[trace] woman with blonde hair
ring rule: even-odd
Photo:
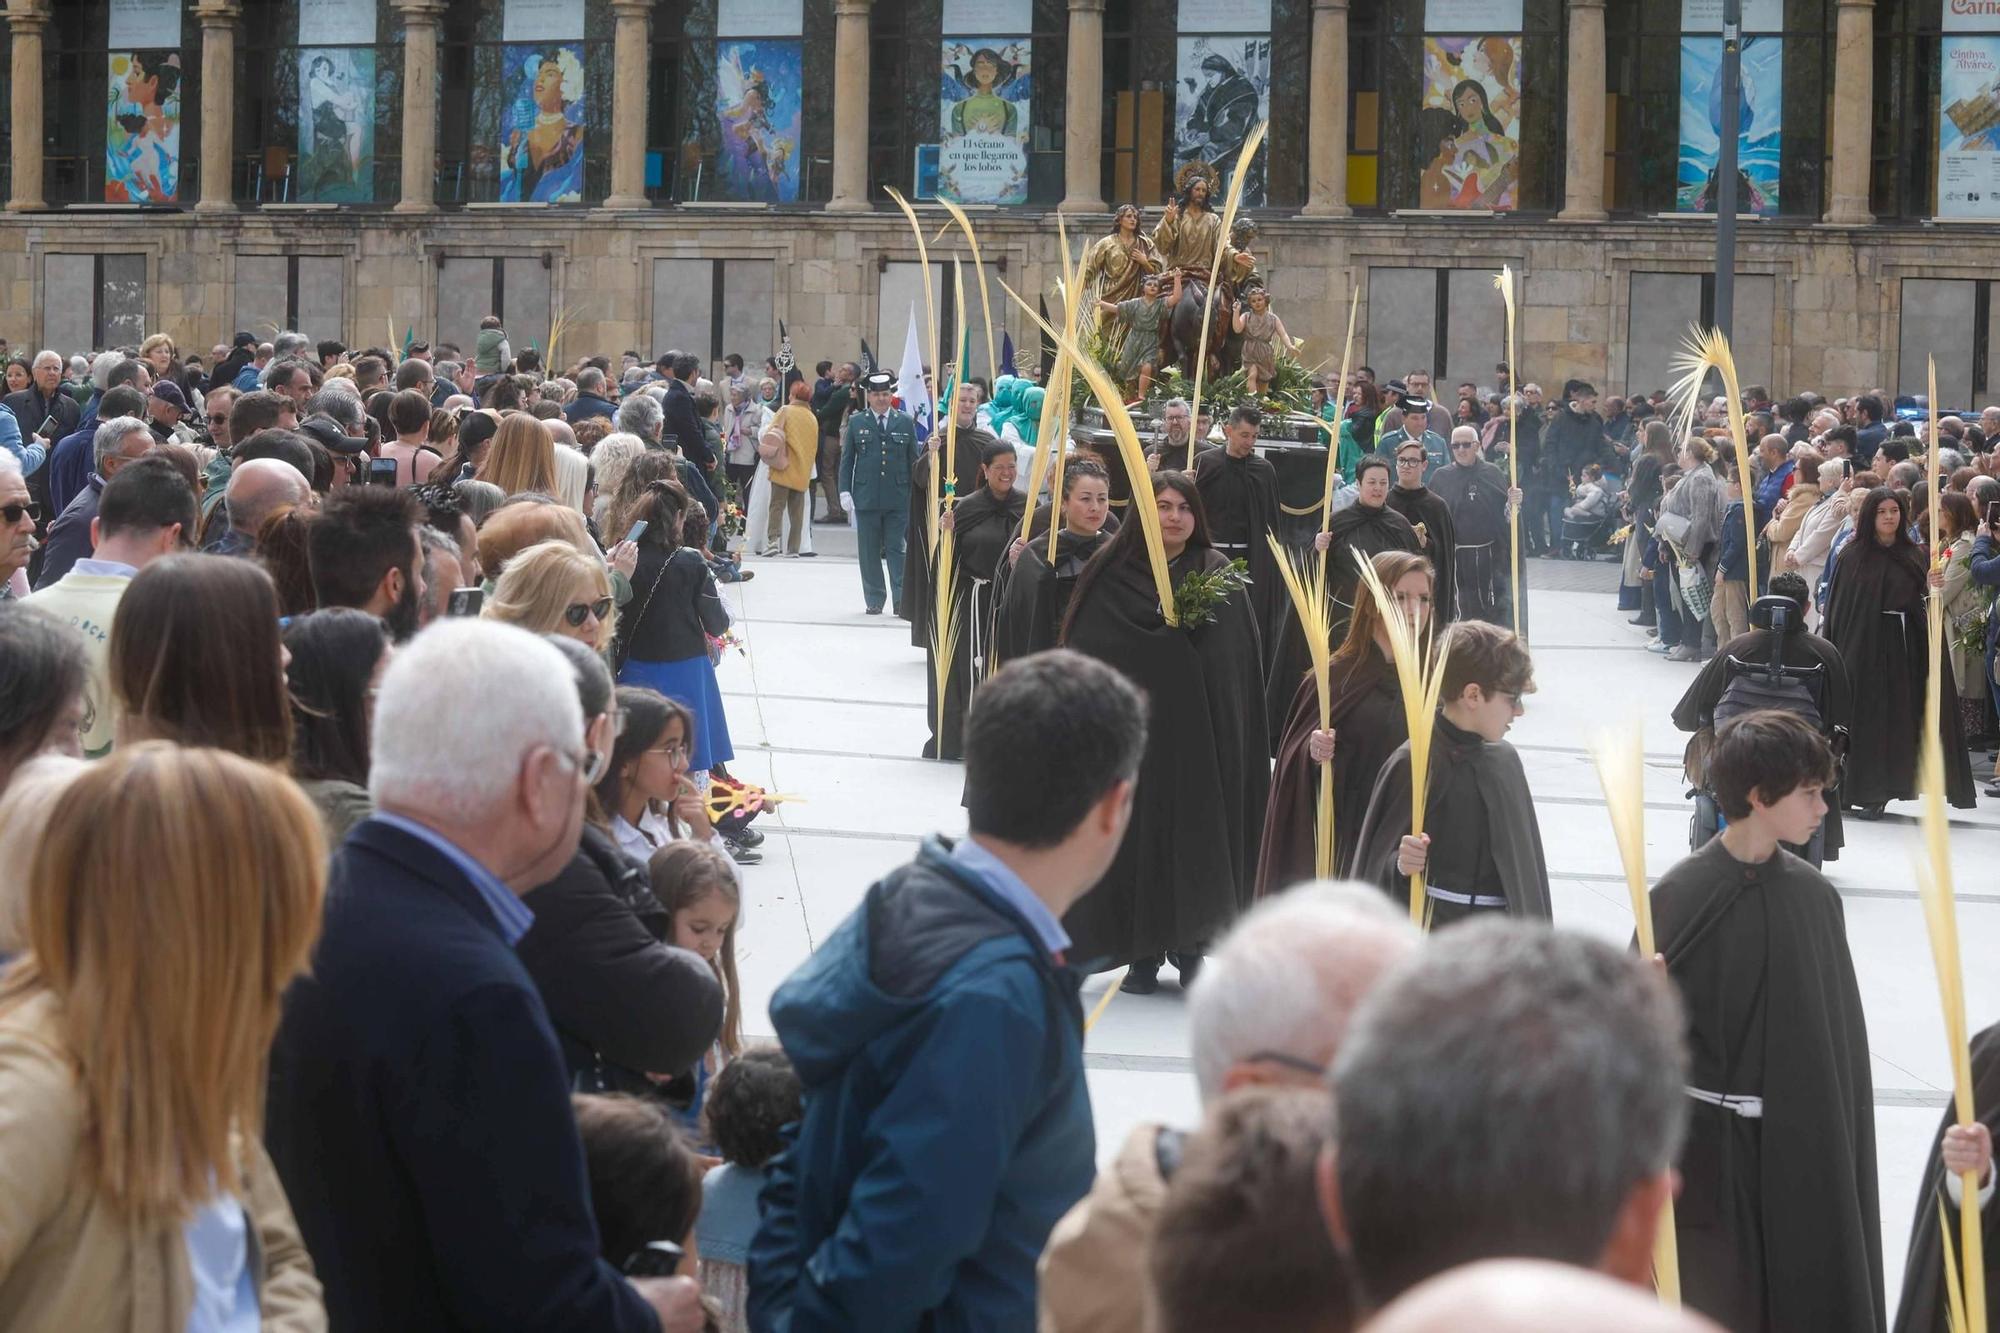
[[[497,580],[511,560],[530,547],[547,541],[560,540],[583,552],[592,552],[596,549],[578,512],[549,498],[523,497],[512,500],[496,509],[479,528],[480,546],[479,554],[483,573],[488,580]]]
[[[545,423],[524,412],[516,412],[502,420],[488,452],[476,475],[477,479],[498,485],[509,497],[526,492],[554,496],[558,486],[554,438]]]
[[[50,818],[27,874],[26,951],[0,977],[0,1163],[0,1326],[13,1330],[119,1329],[145,1333],[246,1327],[324,1329],[321,1289],[273,1168],[259,1142],[268,1055],[287,985],[304,969],[318,926],[327,862],[319,818],[299,790],[279,773],[224,752],[154,743],[123,747],[76,778]]]
[[[82,758],[51,751],[37,756],[18,768],[0,800],[0,964],[26,948],[26,880],[44,830],[72,782],[89,768]]]
[[[566,506],[589,518],[590,514],[588,499],[593,488],[592,467],[586,456],[576,448],[558,443],[554,448],[555,488],[550,494]]]
[[[573,638],[602,653],[610,647],[616,628],[615,598],[605,564],[562,540],[550,540],[528,547],[508,562],[484,608],[482,615],[541,634],[555,634]]]
[[[646,444],[640,437],[626,432],[614,432],[604,436],[589,455],[597,474],[597,497],[592,516],[602,529],[608,518],[611,499],[617,492],[633,462],[647,452]]]

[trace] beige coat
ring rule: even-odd
[[[137,1229],[120,1221],[83,1182],[80,1157],[87,1109],[56,1025],[56,1000],[44,994],[0,1015],[0,1327],[15,1333],[183,1333],[193,1306],[192,1277],[182,1230],[177,1224]],[[254,1137],[240,1140],[251,1263],[266,1333],[316,1333],[327,1328],[319,1284],[272,1165]]]
[[[1788,492],[1782,512],[1767,523],[1763,538],[1771,549],[1781,551],[1792,541],[1805,517],[1821,498],[1821,488],[1815,483],[1801,480]]]
[[[1959,698],[1978,700],[1985,687],[1984,648],[1969,651],[1955,646],[1968,627],[1983,620],[1991,593],[1972,582],[1970,568],[1974,536],[1969,532],[1960,536],[1950,547],[1941,594],[1946,645]]]
[[[1151,1313],[1151,1288],[1146,1269],[1147,1246],[1168,1186],[1159,1171],[1155,1145],[1161,1126],[1142,1123],[1131,1132],[1111,1166],[1097,1177],[1090,1192],[1057,1223],[1038,1264],[1038,1333],[1145,1333],[1156,1325]]]

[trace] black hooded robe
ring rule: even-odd
[[[1942,1201],[1950,1232],[1955,1266],[1959,1258],[1959,1209],[1946,1193],[1940,1143],[1945,1130],[1956,1124],[1956,1113],[1948,1106],[1933,1142],[1918,1194],[1901,1297],[1891,1333],[1948,1333],[1938,1209]],[[1970,1046],[1975,1112],[1980,1122],[2000,1137],[2000,1024],[1973,1035]],[[1982,1211],[1981,1221],[1988,1302],[1987,1330],[2000,1329],[2000,1235],[2000,1196],[1998,1192]]]
[[[1432,837],[1425,878],[1432,929],[1488,911],[1503,910],[1515,917],[1552,920],[1548,875],[1536,816],[1519,754],[1506,742],[1490,743],[1438,716],[1434,724],[1424,827]],[[1412,806],[1409,741],[1403,742],[1379,774],[1347,876],[1383,887],[1398,904],[1408,906],[1410,881],[1396,866],[1401,839],[1410,834]],[[1463,904],[1440,896],[1440,892],[1484,899],[1505,899],[1501,904]]]
[[[962,757],[964,715],[974,688],[993,668],[994,619],[1007,567],[1005,551],[1019,533],[1027,499],[1020,491],[1012,491],[1003,499],[995,499],[990,490],[982,488],[954,506],[954,555],[952,572],[958,606],[957,639],[947,684],[940,737],[937,705],[935,652],[927,648],[927,715],[933,734],[923,748],[923,757],[955,760]]]
[[[1884,1293],[1870,1060],[1866,1029],[1838,895],[1824,876],[1784,850],[1758,866],[1737,862],[1719,837],[1671,868],[1650,893],[1657,944],[1684,998],[1688,1022],[1690,1118],[1675,1212],[1683,1297],[1687,1304],[1739,1333],[1880,1333]],[[1761,1099],[1761,1116],[1747,1118],[1694,1092]]]
[[[931,575],[933,555],[929,545],[930,467],[936,454],[926,448],[912,466],[902,603],[897,612],[910,623],[912,646],[930,650],[930,626],[935,604],[935,588]],[[957,436],[955,487],[957,496],[969,498],[981,486],[980,459],[983,446],[994,442],[994,436],[975,428],[960,429]],[[942,504],[944,477],[940,477],[939,497]]]
[[[1073,942],[1068,954],[1076,966],[1109,967],[1170,952],[1201,952],[1250,901],[1269,776],[1261,731],[1257,629],[1245,597],[1239,591],[1216,607],[1213,621],[1187,630],[1164,624],[1152,572],[1144,561],[1119,560],[1101,570],[1073,611],[1065,646],[1113,665],[1146,693],[1149,731],[1128,831],[1106,876],[1068,912],[1063,923]],[[1220,553],[1204,549],[1188,551],[1168,565],[1173,583],[1194,569],[1216,570],[1228,563]]]
[[[997,610],[994,640],[999,664],[1056,647],[1077,581],[1085,565],[1112,536],[1108,531],[1082,537],[1065,529],[1057,534],[1055,563],[1047,561],[1046,528],[1042,537],[1031,539],[1005,580],[1005,590]]]
[[[1250,607],[1257,620],[1261,640],[1267,649],[1275,645],[1278,625],[1289,610],[1289,596],[1267,537],[1278,531],[1280,516],[1277,474],[1271,462],[1255,454],[1238,459],[1222,448],[1199,454],[1192,474],[1202,501],[1211,544],[1227,558],[1244,558],[1251,583],[1247,590]]]
[[[1380,770],[1408,739],[1399,679],[1391,663],[1372,644],[1363,655],[1349,662],[1335,662],[1331,672],[1330,727],[1335,733],[1335,757],[1328,767],[1313,762],[1307,748],[1310,735],[1319,725],[1317,687],[1310,671],[1302,677],[1280,740],[1262,841],[1256,890],[1259,898],[1314,877],[1319,784],[1329,766],[1333,785],[1334,835],[1333,875],[1339,875],[1352,857]]]
[[[1390,507],[1370,508],[1356,504],[1334,514],[1329,529],[1331,543],[1322,556],[1327,568],[1326,587],[1332,610],[1331,641],[1336,647],[1344,639],[1362,578],[1354,554],[1370,559],[1384,551],[1424,552],[1411,524]],[[1275,754],[1299,679],[1310,667],[1310,656],[1287,593],[1279,618],[1265,695],[1266,716],[1270,753]]]
[[[1424,485],[1413,489],[1396,486],[1389,493],[1388,506],[1401,514],[1419,534],[1424,555],[1430,560],[1434,570],[1432,605],[1433,622],[1441,626],[1457,619],[1456,580],[1456,534],[1449,504],[1438,494]]]
[[[1507,476],[1498,466],[1482,461],[1469,468],[1454,463],[1438,469],[1428,480],[1428,490],[1444,501],[1453,523],[1455,618],[1463,620],[1481,620],[1511,629],[1513,614],[1510,600],[1514,593],[1511,526],[1507,514]],[[1523,541],[1523,557],[1529,549]]]
[[[1871,697],[1869,706],[1855,711],[1851,719],[1849,752],[1841,799],[1851,806],[1865,807],[1917,796],[1920,740],[1927,685],[1928,639],[1924,607],[1928,570],[1920,550],[1912,545],[1884,549],[1867,534],[1859,534],[1842,549],[1828,601],[1823,630],[1844,661],[1850,680],[1865,687]],[[1976,800],[1970,764],[1964,743],[1953,673],[1946,662],[1942,674],[1940,714],[1947,801],[1956,808],[1974,808]]]

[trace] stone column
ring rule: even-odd
[[[870,0],[835,0],[835,63],[832,189],[828,211],[868,211],[871,207],[868,195],[868,125],[870,73],[869,26]]]
[[[405,27],[401,151],[401,197],[394,210],[400,212],[429,212],[435,208],[434,195],[436,144],[438,49],[445,0],[393,0],[403,14]]]
[[[201,25],[202,39],[201,141],[199,197],[195,211],[202,213],[233,211],[234,104],[235,44],[240,0],[199,0],[194,9]]]
[[[1352,215],[1347,198],[1347,176],[1349,109],[1348,0],[1314,0],[1312,9],[1310,83],[1307,144],[1308,194],[1302,217],[1337,218]]]
[[[1840,0],[1837,15],[1833,85],[1838,91],[1831,108],[1831,176],[1826,223],[1847,226],[1866,225],[1873,220],[1870,207],[1872,152],[1873,0]]]
[[[611,191],[603,206],[618,209],[647,209],[645,162],[647,126],[648,41],[653,0],[612,0],[615,17],[615,63],[612,130]]]
[[[6,207],[10,211],[35,210],[45,208],[43,145],[44,107],[44,35],[49,22],[47,0],[7,0],[7,14],[12,40],[11,74],[12,188]]]
[[[1107,206],[1102,196],[1103,32],[1105,0],[1068,0],[1067,79],[1065,110],[1065,196],[1060,205],[1061,212],[1104,213]]]
[[[1565,221],[1593,222],[1607,219],[1604,203],[1606,68],[1604,0],[1568,0],[1569,30],[1566,179],[1565,205],[1558,217]]]

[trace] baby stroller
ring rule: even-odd
[[[1848,745],[1845,727],[1827,727],[1824,713],[1828,684],[1824,665],[1794,666],[1783,664],[1782,655],[1788,621],[1798,612],[1790,598],[1765,595],[1752,604],[1749,617],[1753,627],[1772,631],[1770,660],[1760,663],[1745,662],[1731,654],[1724,662],[1724,687],[1714,709],[1688,743],[1683,766],[1695,804],[1690,826],[1690,851],[1701,849],[1726,823],[1707,781],[1707,759],[1716,728],[1742,713],[1765,710],[1796,712],[1813,723],[1829,741],[1836,760],[1836,789]],[[1786,847],[1817,869],[1822,865],[1824,832],[1822,827],[1807,845]]]
[[[1614,510],[1601,515],[1573,517],[1565,510],[1560,551],[1561,558],[1589,561],[1604,553],[1623,556],[1612,544],[1612,537],[1621,525],[1620,515]]]

